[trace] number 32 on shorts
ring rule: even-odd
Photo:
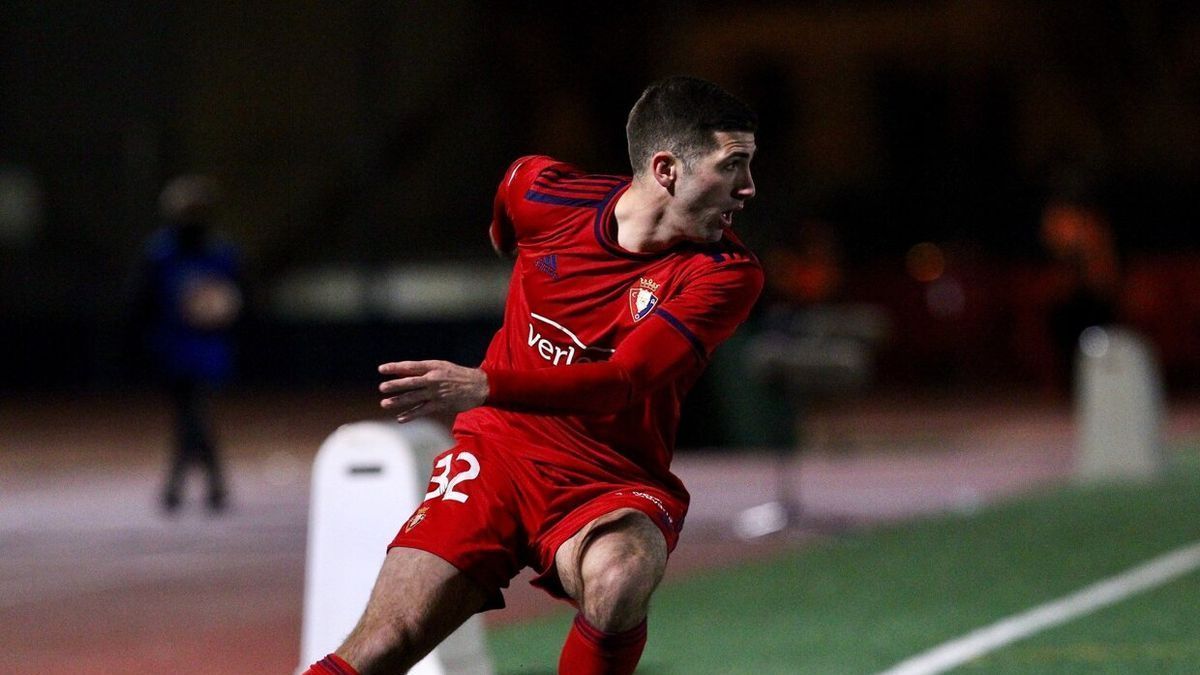
[[[464,503],[468,500],[469,496],[454,489],[461,483],[477,478],[480,472],[480,463],[472,453],[464,451],[456,454],[447,454],[436,463],[430,481],[436,488],[428,492],[425,496],[424,501],[439,497],[448,500]],[[468,468],[451,476],[452,467],[454,460],[468,464]]]

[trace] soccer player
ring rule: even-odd
[[[559,658],[560,674],[633,673],[645,645],[647,607],[682,527],[690,496],[669,467],[683,397],[701,373],[715,348],[746,319],[764,283],[758,261],[730,231],[734,216],[756,192],[749,167],[755,152],[756,115],[744,104],[711,82],[676,76],[647,87],[629,114],[627,132],[633,178],[588,174],[574,166],[543,156],[520,157],[505,173],[496,194],[490,236],[496,251],[516,258],[503,322],[478,369],[441,361],[404,361],[380,365],[382,406],[404,422],[426,415],[458,414],[453,430],[457,445],[435,459],[427,498],[393,539],[367,607],[357,626],[337,651],[311,667],[309,673],[390,673],[408,670],[473,613],[504,606],[500,590],[526,565],[539,573],[533,584],[579,608]]]

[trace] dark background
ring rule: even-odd
[[[243,246],[251,282],[240,383],[278,385],[371,381],[375,362],[413,356],[477,361],[498,317],[410,320],[368,314],[349,320],[296,319],[279,313],[279,281],[301,269],[378,270],[425,263],[495,261],[485,235],[494,187],[507,163],[523,153],[548,153],[601,172],[627,172],[623,118],[645,84],[664,75],[687,72],[716,81],[748,101],[762,116],[755,169],[759,194],[737,226],[775,276],[780,253],[803,247],[813,231],[832,237],[840,282],[819,298],[798,297],[772,282],[762,305],[867,302],[885,310],[893,329],[880,354],[879,385],[922,389],[1003,386],[1062,394],[1065,384],[1045,321],[1063,291],[1062,274],[1044,248],[1039,229],[1048,203],[1068,196],[1105,216],[1117,246],[1121,273],[1116,304],[1121,320],[1149,336],[1172,392],[1194,391],[1200,377],[1200,238],[1196,233],[1200,179],[1200,6],[1186,2],[689,2],[584,4],[439,2],[79,3],[7,0],[0,25],[0,169],[37,187],[36,217],[0,229],[0,385],[9,390],[122,387],[140,381],[122,354],[125,286],[144,237],[156,226],[155,199],[165,180],[181,172],[209,171],[225,186],[221,228]],[[937,247],[956,300],[947,311],[931,305],[932,283],[915,277],[906,261],[922,241]]]

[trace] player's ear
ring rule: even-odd
[[[652,176],[659,185],[672,192],[678,176],[680,162],[671,152],[661,151],[654,154],[650,160]]]

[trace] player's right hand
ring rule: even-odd
[[[479,369],[466,367],[444,361],[405,361],[386,363],[379,366],[380,374],[391,377],[380,384],[379,391],[386,396],[381,401],[381,408],[395,414],[398,422],[403,423],[421,417],[459,413],[484,404],[489,393],[486,373]]]

